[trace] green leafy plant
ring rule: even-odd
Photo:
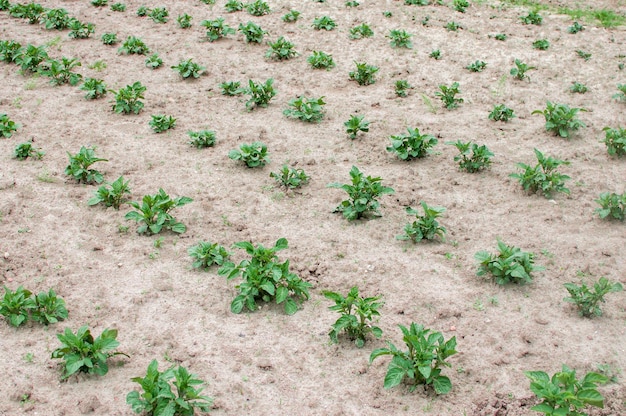
[[[451,21],[446,24],[445,27],[448,31],[454,31],[454,32],[458,31],[459,28],[461,28],[460,24],[456,23],[458,22]]]
[[[270,101],[276,94],[276,92],[273,86],[273,78],[269,78],[263,83],[257,83],[250,79],[249,82],[248,87],[244,89],[244,94],[250,95],[250,99],[246,103],[246,108],[250,111],[256,107],[267,107]]]
[[[10,63],[14,62],[16,57],[23,52],[21,43],[10,40],[0,40],[0,61]]]
[[[395,193],[391,187],[386,187],[382,185],[382,179],[379,177],[365,176],[356,166],[352,166],[350,173],[351,179],[351,184],[330,183],[326,186],[330,188],[343,189],[348,195],[349,199],[342,201],[333,212],[341,212],[346,219],[351,220],[359,219],[371,213],[377,216],[381,215],[378,210],[380,204],[377,199],[382,195]]]
[[[584,26],[579,23],[576,21],[571,25],[573,26],[569,26],[567,30],[569,34],[575,34],[580,32],[584,30]]]
[[[35,148],[32,141],[28,142],[20,143],[15,147],[14,152],[14,157],[19,160],[24,160],[30,157],[36,159],[40,159],[46,154],[39,149]]]
[[[602,276],[593,286],[593,291],[590,290],[584,282],[579,286],[574,283],[565,283],[564,286],[569,293],[570,297],[566,297],[562,300],[566,302],[573,303],[577,306],[580,316],[586,317],[601,316],[602,312],[599,304],[605,302],[604,295],[615,292],[619,292],[623,290],[623,286],[618,282],[611,282]]]
[[[454,161],[458,162],[460,169],[472,173],[478,172],[489,167],[491,164],[491,158],[495,155],[484,145],[478,145],[472,142],[462,142],[458,140],[455,142],[446,142],[447,145],[453,145],[459,150],[459,154],[454,157]]]
[[[152,360],[147,369],[145,377],[135,377],[130,379],[141,386],[142,392],[132,391],[127,394],[126,401],[135,413],[143,413],[150,416],[165,416],[169,415],[194,416],[196,408],[202,412],[209,412],[212,404],[212,399],[201,394],[204,389],[195,387],[205,383],[201,380],[196,378],[197,376],[188,372],[184,366],[174,366],[163,372],[158,372],[158,364],[156,360]],[[172,384],[176,390],[172,391]]]
[[[420,134],[419,128],[407,128],[409,134],[389,136],[392,144],[385,149],[389,152],[395,153],[399,159],[408,161],[417,158],[421,158],[425,157],[432,152],[431,148],[435,146],[439,141],[433,136],[428,134]]]
[[[166,23],[168,20],[169,12],[166,8],[162,7],[157,7],[155,8],[150,10],[147,15],[149,17],[156,23]]]
[[[88,200],[88,205],[90,206],[102,203],[107,207],[112,207],[119,211],[120,205],[127,202],[126,194],[130,194],[129,181],[124,181],[123,175],[121,176],[113,182],[99,187],[95,192],[94,196]]]
[[[46,46],[44,45],[38,47],[30,44],[20,48],[13,53],[13,60],[17,65],[21,67],[22,71],[37,72],[41,63],[49,59],[48,54],[46,50]]]
[[[490,275],[498,285],[503,285],[509,283],[526,284],[532,282],[532,278],[531,273],[545,269],[543,267],[534,265],[534,254],[521,251],[521,249],[513,246],[509,246],[498,239],[497,244],[498,253],[494,254],[484,251],[477,252],[474,257],[479,263],[479,267],[477,272],[477,276]]]
[[[626,103],[626,84],[619,84],[618,83],[617,88],[619,92],[613,95],[612,98],[620,102],[622,102]]]
[[[151,119],[149,122],[150,126],[155,133],[161,133],[171,129],[175,128],[176,123],[177,119],[172,116],[159,114],[155,115],[151,115]]]
[[[148,68],[153,70],[158,68],[162,66],[163,65],[163,61],[156,52],[145,59],[145,66]]]
[[[614,128],[606,127],[602,130],[605,132],[605,137],[602,142],[606,145],[607,149],[607,153],[611,156],[617,156],[619,157],[626,156],[626,129],[620,127]],[[0,120],[2,119],[2,115],[0,115]],[[1,130],[1,124],[0,127]]]
[[[289,107],[283,111],[284,115],[291,118],[295,118],[307,122],[320,122],[324,115],[323,108],[325,104],[323,97],[315,98],[309,98],[302,96],[299,97],[288,102]]]
[[[114,45],[118,43],[119,41],[116,33],[105,33],[101,36],[101,40],[104,45]]]
[[[126,40],[122,44],[122,46],[118,49],[118,53],[122,54],[133,54],[144,55],[150,52],[148,47],[143,40],[137,37],[133,36],[128,36]]]
[[[578,93],[583,94],[587,92],[588,90],[587,86],[584,84],[578,82],[574,82],[570,87],[570,91],[573,93]]]
[[[589,61],[591,59],[592,55],[591,53],[586,52],[582,50],[576,50],[577,55],[585,61]]]
[[[232,300],[230,308],[233,313],[241,313],[244,307],[251,311],[258,309],[257,301],[269,302],[273,301],[277,304],[283,304],[286,315],[291,315],[298,311],[298,303],[309,298],[309,289],[311,284],[303,280],[289,270],[289,259],[280,264],[276,253],[288,247],[288,241],[284,238],[280,238],[273,247],[267,248],[260,244],[255,247],[250,242],[244,241],[236,243],[232,246],[245,250],[251,256],[250,260],[243,260],[237,265],[231,262],[227,262],[219,269],[218,274],[225,276],[229,281],[241,275],[243,282],[236,286],[240,293]]]
[[[115,102],[112,107],[113,111],[117,113],[129,114],[132,113],[138,114],[143,109],[144,105],[140,100],[144,98],[144,92],[146,91],[146,87],[141,84],[142,83],[138,81],[116,91],[112,91],[115,95]]]
[[[465,12],[467,7],[469,7],[470,4],[469,1],[465,0],[454,0],[453,2],[453,6],[456,11],[463,13]]]
[[[413,45],[410,39],[413,35],[408,33],[404,30],[392,29],[387,37],[390,39],[390,43],[393,48],[404,48],[411,49]]]
[[[404,234],[399,235],[395,238],[399,240],[410,240],[415,243],[419,242],[424,239],[427,240],[433,240],[438,236],[443,239],[445,235],[446,231],[445,227],[439,225],[437,218],[441,216],[446,209],[442,207],[429,206],[423,201],[420,203],[425,214],[420,215],[418,211],[410,207],[406,207],[407,214],[416,216],[416,221],[406,224],[403,230]]]
[[[125,215],[125,219],[129,220],[133,220],[141,224],[136,231],[139,234],[147,233],[148,235],[160,233],[164,228],[180,234],[186,232],[186,226],[177,220],[169,213],[172,209],[183,206],[193,201],[193,199],[188,197],[178,197],[173,199],[160,187],[156,195],[145,195],[141,202],[131,201],[128,203],[137,211],[130,211]]]
[[[262,16],[270,13],[271,11],[270,6],[263,0],[256,0],[252,2],[245,5],[246,11],[250,14],[254,16]]]
[[[71,31],[67,34],[70,38],[81,39],[85,39],[89,38],[91,34],[95,33],[95,25],[92,23],[84,23],[75,18],[71,18],[69,22],[68,27]]]
[[[313,51],[311,56],[307,57],[307,61],[311,66],[312,68],[319,69],[324,69],[329,70],[334,67],[335,67],[335,63],[331,55],[321,51]]]
[[[390,11],[383,11],[382,13],[384,17],[389,18],[391,18],[393,15],[394,14]]]
[[[234,0],[228,0],[225,5],[224,7],[227,12],[231,13],[235,12],[242,11],[244,6],[242,1]]]
[[[519,162],[517,166],[524,171],[520,173],[513,173],[508,176],[517,179],[524,189],[533,193],[540,192],[547,198],[551,197],[553,192],[561,192],[566,194],[570,193],[569,189],[565,187],[565,180],[570,180],[569,176],[559,173],[556,169],[561,165],[568,165],[570,162],[549,157],[545,157],[538,149],[533,149],[539,162],[533,167]]]
[[[510,75],[514,76],[516,79],[521,80],[527,79],[530,80],[530,78],[526,73],[527,71],[536,69],[536,67],[529,66],[518,59],[514,59],[514,63],[516,67],[511,69],[510,71]]]
[[[40,66],[39,73],[50,78],[50,84],[57,86],[59,85],[68,84],[74,86],[78,84],[82,81],[82,75],[71,71],[75,68],[81,66],[81,64],[77,59],[62,57],[60,61],[50,59]]]
[[[435,92],[435,96],[439,97],[442,101],[446,109],[452,109],[457,108],[459,104],[464,102],[464,99],[456,97],[457,94],[460,93],[459,86],[459,82],[455,82],[448,86],[443,84],[439,86],[439,91]]]
[[[268,33],[264,30],[257,24],[250,21],[245,24],[240,24],[238,29],[245,37],[245,41],[248,43],[256,43],[260,44],[263,40],[264,35]]]
[[[471,72],[481,72],[485,69],[487,65],[484,61],[478,60],[475,61],[464,68],[468,69]]]
[[[34,297],[34,307],[32,310],[31,317],[34,321],[44,325],[53,324],[68,318],[68,312],[63,299],[58,297],[53,289],[51,289],[47,292],[41,292]]]
[[[63,30],[69,27],[70,17],[68,11],[62,8],[56,8],[54,9],[50,9],[45,11],[42,16],[42,23],[47,30]]]
[[[349,77],[360,85],[363,86],[370,85],[376,82],[375,75],[379,70],[379,68],[375,66],[369,65],[364,62],[355,62],[356,67],[356,71],[349,72]]]
[[[523,24],[530,25],[530,24],[537,25],[541,25],[543,19],[541,15],[535,11],[531,11],[528,15],[520,17],[520,19]]]
[[[447,376],[441,375],[442,367],[451,367],[445,360],[456,353],[456,336],[446,341],[441,333],[433,331],[415,323],[411,323],[409,328],[399,325],[403,335],[403,340],[407,347],[408,351],[401,351],[391,342],[387,341],[388,348],[375,349],[371,354],[369,360],[370,364],[377,358],[384,355],[391,355],[392,359],[388,367],[384,382],[384,388],[388,389],[399,385],[404,379],[408,379],[411,384],[410,390],[414,391],[418,385],[432,386],[437,394],[446,394],[453,388],[450,380]]]
[[[95,157],[95,148],[82,146],[77,154],[73,155],[68,152],[69,164],[65,170],[65,174],[72,177],[77,180],[78,183],[82,182],[88,184],[95,182],[96,183],[102,183],[104,179],[102,174],[97,170],[89,168],[95,163],[101,161],[109,161],[106,159]]]
[[[230,82],[225,82],[220,84],[220,88],[222,89],[222,94],[228,96],[235,96],[243,94],[245,92],[245,88],[241,88],[241,82],[237,81],[228,81]]]
[[[32,292],[23,288],[21,285],[14,292],[5,286],[5,293],[0,305],[0,314],[4,316],[13,327],[18,327],[27,321],[29,316],[30,312],[36,308],[35,302],[32,298]]]
[[[332,325],[329,337],[333,343],[338,343],[338,337],[340,333],[345,332],[351,340],[353,340],[358,348],[362,348],[366,341],[367,336],[370,332],[376,339],[382,337],[382,330],[377,326],[371,324],[374,318],[380,316],[379,308],[384,304],[380,301],[381,296],[370,297],[364,298],[359,295],[359,290],[356,286],[351,288],[345,297],[339,293],[330,291],[321,291],[326,298],[335,302],[335,306],[329,306],[329,310],[338,312],[342,316]]]
[[[107,5],[108,4],[108,0],[92,0],[91,3],[94,6],[99,7],[103,7]]]
[[[366,38],[370,37],[374,35],[374,33],[370,26],[366,23],[362,23],[362,24],[352,27],[349,32],[349,37],[352,39],[359,39]]]
[[[293,23],[297,21],[301,13],[298,11],[294,10],[290,10],[289,12],[282,16],[281,20],[287,23]]]
[[[243,161],[248,168],[262,167],[269,163],[269,159],[266,145],[258,141],[250,144],[241,144],[239,150],[235,149],[231,150],[228,155],[230,159]]]
[[[178,16],[176,20],[178,25],[181,29],[187,29],[191,27],[192,25],[191,20],[192,22],[192,16],[186,13],[183,14]]]
[[[523,373],[530,379],[530,390],[542,401],[537,405],[533,406],[531,410],[548,415],[579,416],[586,414],[578,411],[584,409],[587,405],[602,408],[604,404],[604,398],[597,390],[597,385],[606,383],[609,379],[600,373],[589,372],[580,381],[576,377],[576,371],[563,364],[561,372],[557,372],[551,377],[543,371],[527,371]]]
[[[119,2],[111,5],[111,9],[112,11],[121,12],[125,12],[126,10],[126,5],[123,3],[119,3]]]
[[[8,138],[12,137],[13,133],[21,126],[12,120],[11,120],[7,114],[0,113],[0,137],[4,138]]]
[[[289,41],[282,36],[274,42],[267,42],[270,49],[266,52],[265,56],[270,59],[275,60],[287,60],[293,58],[299,54],[294,50],[294,44]]]
[[[107,87],[104,81],[100,79],[86,78],[80,89],[86,92],[84,97],[89,100],[93,99],[97,99],[103,97],[107,92]]]
[[[425,6],[430,4],[429,0],[404,0],[404,4],[407,5],[412,5]]]
[[[516,117],[513,109],[509,108],[504,104],[500,104],[494,106],[493,110],[489,113],[488,117],[490,120],[497,121],[507,122],[512,118]]]
[[[213,264],[220,266],[224,264],[229,258],[231,254],[222,246],[217,243],[212,243],[208,241],[200,241],[198,244],[193,246],[188,249],[188,254],[193,258],[193,268],[208,270]]]
[[[595,202],[599,204],[601,208],[597,208],[594,212],[602,219],[613,219],[623,221],[626,219],[626,192],[622,193],[621,195],[616,193],[601,193]]]
[[[432,59],[439,60],[441,57],[441,51],[438,49],[434,49],[436,50],[431,51],[429,55],[429,57],[434,58]]]
[[[347,133],[349,138],[353,140],[356,139],[359,132],[368,132],[370,123],[369,121],[364,120],[364,116],[351,115],[350,119],[347,120],[344,124]]]
[[[576,117],[579,111],[587,111],[580,108],[571,108],[565,104],[555,104],[549,101],[547,101],[545,110],[536,110],[531,113],[534,114],[543,114],[546,120],[545,127],[547,131],[550,131],[559,136],[565,138],[569,138],[571,133],[586,125]]]
[[[549,48],[550,44],[548,40],[546,39],[541,39],[534,41],[532,45],[534,49],[542,50],[546,50]]]
[[[201,26],[206,27],[206,36],[210,43],[218,40],[230,34],[234,34],[236,33],[235,29],[231,27],[224,23],[225,19],[221,17],[213,20],[203,20],[200,24]]]
[[[136,13],[138,17],[144,17],[148,15],[150,11],[150,10],[148,7],[144,6],[139,6]]]
[[[116,329],[105,329],[98,337],[94,339],[87,325],[79,328],[75,334],[67,327],[63,333],[56,335],[62,345],[52,352],[51,358],[65,360],[62,379],[66,379],[78,372],[98,375],[102,376],[108,373],[108,368],[107,359],[117,355],[123,355],[129,357],[126,353],[114,351],[120,344],[116,339],[118,334]]]
[[[394,91],[397,97],[407,97],[408,93],[408,90],[413,88],[408,82],[407,80],[396,80],[394,84]]]
[[[498,34],[494,35],[494,39],[498,40],[499,41],[506,41],[508,35],[501,33]]]
[[[279,185],[284,187],[288,189],[292,189],[297,188],[308,182],[310,178],[306,174],[303,169],[290,168],[286,165],[283,165],[280,171],[270,173],[270,177],[274,178]]]
[[[202,148],[211,147],[215,145],[216,139],[216,135],[215,131],[209,130],[203,130],[199,131],[188,131],[187,133],[190,139],[188,143],[193,146],[197,148]]]
[[[9,6],[9,14],[13,17],[29,20],[28,21],[29,24],[35,24],[39,23],[45,11],[44,6],[34,2],[26,4],[19,4],[19,3]]]
[[[336,22],[331,18],[327,16],[321,16],[323,17],[315,18],[312,25],[312,27],[316,30],[324,30],[329,31],[333,30],[336,26]]]
[[[196,79],[200,77],[206,68],[196,63],[191,58],[186,60],[181,60],[178,65],[170,67],[174,70],[179,73],[179,74],[183,79],[187,79],[192,77]]]
[[[353,0],[354,1],[346,1],[345,4],[346,7],[357,7],[361,4],[357,1]]]

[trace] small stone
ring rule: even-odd
[[[451,326],[450,329],[450,331],[456,331],[456,327],[455,326]]]
[[[8,252],[5,252],[3,256],[5,259],[8,259],[10,255]]]

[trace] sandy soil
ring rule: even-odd
[[[66,32],[48,31],[0,12],[0,39],[48,46],[50,56],[79,58],[84,77],[102,78],[112,90],[139,81],[147,87],[144,109],[139,115],[119,115],[111,111],[112,95],[88,102],[77,87],[49,85],[47,79],[21,75],[15,65],[0,64],[0,110],[22,126],[12,138],[0,140],[0,283],[12,289],[22,285],[36,293],[53,287],[66,301],[70,319],[47,328],[32,323],[16,329],[0,322],[0,415],[131,415],[124,396],[137,387],[130,377],[143,376],[150,361],[156,358],[162,368],[178,362],[209,383],[205,392],[215,399],[212,414],[384,415],[405,414],[462,415],[530,415],[535,401],[523,371],[542,370],[552,374],[566,364],[583,374],[606,364],[618,381],[601,387],[606,409],[591,411],[593,415],[626,415],[626,384],[621,373],[626,367],[626,296],[609,294],[602,318],[582,319],[564,299],[566,282],[594,281],[601,276],[626,284],[626,227],[593,216],[599,192],[625,192],[626,161],[608,157],[601,129],[626,125],[626,106],[610,99],[626,75],[618,66],[626,54],[626,31],[586,25],[586,30],[573,36],[566,31],[572,19],[545,12],[542,26],[522,25],[518,19],[529,10],[493,4],[473,5],[463,14],[447,6],[406,6],[400,1],[365,1],[357,8],[346,8],[343,1],[269,1],[272,13],[261,17],[223,11],[224,0],[211,7],[196,1],[162,0],[156,5],[169,8],[171,20],[163,25],[134,14],[143,1],[129,0],[124,13],[91,6],[89,1],[41,1],[46,8],[63,7],[80,20],[96,24],[96,33],[88,40],[70,40]],[[235,316],[229,309],[236,285],[211,271],[193,271],[187,249],[203,239],[229,246],[242,240],[269,246],[283,236],[290,244],[281,254],[312,287],[310,298],[293,317],[273,306]],[[190,196],[194,201],[172,213],[189,228],[184,234],[136,235],[136,225],[124,219],[128,205],[119,211],[86,205],[96,186],[77,184],[63,173],[69,157],[84,145],[97,146],[97,154],[110,160],[96,165],[110,182],[122,175],[130,181],[133,201],[162,188],[172,196]],[[388,339],[401,346],[399,324],[407,326],[413,321],[458,339],[458,354],[449,359],[453,390],[445,396],[405,387],[382,389],[388,358],[368,364],[369,353]],[[114,358],[107,376],[79,376],[60,382],[60,362],[49,357],[58,344],[56,333],[86,324],[98,335],[104,328],[118,328],[120,349],[131,358]],[[328,331],[337,317],[321,290],[346,292],[356,284],[364,296],[382,295],[385,301],[379,324],[385,334],[358,350],[347,338],[330,345]],[[497,239],[536,254],[536,263],[545,267],[528,286],[500,286],[476,276],[475,251],[495,249]],[[350,223],[332,210],[346,195],[326,184],[347,181],[353,164],[395,189],[395,194],[381,197],[381,218]],[[572,162],[560,170],[570,176],[571,195],[557,195],[553,200],[526,194],[510,175],[518,162],[535,163],[533,148]],[[263,58],[268,46],[245,44],[240,33],[209,44],[199,22],[221,16],[233,28],[250,20],[262,25],[272,41],[283,35],[295,44],[299,57],[278,63]],[[445,242],[411,244],[394,239],[409,220],[405,206],[417,207],[420,201],[448,208],[441,222],[449,230]],[[587,126],[568,141],[545,131],[543,116],[530,114],[550,100],[589,110],[579,115]],[[435,155],[405,163],[386,151],[390,135],[403,134],[409,126],[438,137]],[[227,81],[263,81],[273,77],[277,94],[267,108],[246,112],[245,97],[223,97],[218,84]],[[460,139],[486,144],[495,154],[492,169],[476,174],[461,173],[453,160],[456,149],[443,143]],[[162,68],[152,71],[144,66],[145,57],[120,55],[99,40],[105,32],[138,36],[165,61]],[[300,95],[326,98],[325,117],[320,124],[308,124],[282,116],[288,101]],[[269,147],[271,164],[252,170],[227,158],[229,150],[259,139]],[[312,179],[303,189],[285,194],[268,175],[286,163],[305,169]],[[458,81],[464,102],[457,110],[446,111],[434,94],[439,85]],[[348,78],[356,60],[381,67],[375,85],[360,87]],[[199,80],[183,80],[169,67],[188,57],[208,68]],[[363,114],[371,123],[370,131],[351,142],[342,127],[351,114]],[[214,129],[218,143],[201,151],[188,145],[187,130]],[[32,139],[46,154],[42,161],[12,159],[14,145]],[[313,70],[305,61],[314,49],[332,54],[337,65],[331,71]],[[176,128],[160,135],[152,132],[148,124],[152,113],[176,116]],[[392,28],[412,32],[413,49],[392,49],[386,36]],[[516,57],[537,68],[529,81],[518,81],[508,75]],[[500,102],[512,108],[518,117],[507,123],[490,122],[486,115]],[[367,21],[376,35],[369,39],[349,40],[349,28]],[[331,16],[338,25],[334,31],[315,31],[311,26],[314,17]],[[403,78],[415,87],[407,98],[396,98],[392,83]],[[623,1],[588,1],[589,6],[625,11]],[[290,25],[279,18],[293,7],[302,12],[299,22]],[[182,30],[174,18],[185,12],[193,16],[193,28]],[[485,71],[473,74],[464,67],[477,60],[488,62]],[[589,86],[585,95],[568,92],[575,80]],[[532,42],[545,37],[551,44],[547,51],[532,49]],[[451,20],[463,27],[455,33],[443,28]],[[588,62],[576,56],[579,49],[593,54]],[[442,50],[440,61],[428,57],[433,48]],[[243,250],[232,250],[234,262],[245,258]],[[101,71],[89,68],[98,60],[107,64]],[[504,43],[492,38],[499,32],[509,36]]]

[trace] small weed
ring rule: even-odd
[[[324,115],[323,108],[325,104],[323,97],[315,98],[308,98],[301,96],[296,99],[292,99],[288,104],[289,108],[283,110],[283,114],[288,117],[298,119],[302,121],[314,123],[320,122]]]
[[[601,193],[595,202],[599,204],[601,208],[597,208],[594,212],[596,214],[602,219],[612,219],[622,221],[626,220],[626,192],[620,194],[614,193]]]
[[[307,183],[310,179],[302,169],[291,168],[286,165],[283,165],[280,171],[270,173],[270,177],[275,179],[278,184],[288,189],[292,189],[297,188]]]
[[[433,240],[437,237],[444,238],[446,233],[446,229],[438,223],[437,218],[441,216],[446,209],[442,207],[429,206],[423,201],[420,203],[425,214],[420,215],[418,211],[410,207],[406,207],[406,213],[417,217],[415,222],[406,224],[404,228],[404,234],[395,237],[399,240],[410,240],[414,243],[420,242],[422,240]]]
[[[479,267],[477,272],[477,276],[482,276],[488,274],[494,279],[495,283],[502,285],[509,283],[526,284],[532,282],[531,272],[544,270],[544,268],[539,266],[534,266],[534,255],[531,253],[523,252],[518,248],[513,246],[509,246],[498,240],[497,244],[498,250],[498,254],[492,254],[486,251],[480,251],[476,253],[474,257],[479,263]]]
[[[202,148],[211,147],[215,145],[216,139],[216,135],[215,131],[209,130],[203,130],[199,131],[188,131],[187,133],[190,139],[188,143],[193,146],[197,148]]]
[[[476,143],[468,142],[462,142],[458,140],[455,142],[446,142],[446,144],[455,146],[459,150],[460,154],[454,157],[454,161],[458,162],[460,170],[464,170],[470,173],[475,173],[487,168],[491,165],[491,158],[495,155],[484,145],[477,145]]]
[[[615,156],[619,157],[626,156],[626,128],[619,127],[615,128],[606,127],[602,130],[605,132],[605,137],[602,142],[606,145],[607,149],[607,153],[611,156]]]
[[[577,113],[580,111],[587,111],[580,108],[571,108],[567,105],[563,104],[554,104],[548,101],[545,110],[536,110],[531,113],[534,114],[543,114],[546,120],[545,127],[547,131],[550,131],[559,136],[565,138],[569,138],[571,133],[582,127],[587,127],[583,122],[576,118]]]
[[[233,160],[242,160],[248,168],[262,167],[269,163],[269,159],[266,145],[258,141],[250,144],[241,144],[239,150],[234,149],[229,152],[228,157]]]
[[[95,157],[95,148],[82,146],[77,154],[73,155],[68,152],[69,164],[65,170],[65,174],[72,177],[77,180],[78,183],[82,182],[87,184],[96,183],[102,183],[104,179],[102,173],[94,169],[90,169],[90,166],[99,161],[109,161],[106,159]]]
[[[407,161],[417,158],[422,158],[432,153],[431,148],[435,146],[439,141],[433,136],[428,134],[420,134],[419,128],[407,128],[409,134],[389,136],[392,144],[385,149],[389,152],[395,153],[399,159]]]
[[[370,123],[369,121],[364,120],[364,116],[352,115],[350,119],[343,123],[346,128],[346,132],[349,138],[353,140],[357,138],[357,134],[360,132],[368,132]]]
[[[533,149],[539,162],[533,167],[519,162],[517,166],[523,170],[523,172],[510,174],[509,176],[518,180],[524,189],[533,193],[540,192],[547,198],[551,197],[553,192],[561,192],[569,195],[570,191],[565,186],[564,181],[570,179],[570,177],[559,173],[555,170],[561,165],[568,165],[570,162],[549,157],[545,157],[538,149]]]
[[[363,86],[372,84],[376,82],[375,75],[379,70],[379,68],[375,66],[369,65],[364,62],[355,62],[356,70],[349,73],[349,77],[360,85]]]
[[[120,205],[127,202],[126,194],[130,194],[129,181],[125,181],[122,175],[118,179],[111,183],[99,187],[95,192],[94,196],[88,200],[88,205],[90,206],[102,203],[107,207],[112,207],[116,210],[119,210]]]
[[[623,290],[623,286],[618,282],[613,283],[602,276],[593,286],[593,291],[591,291],[584,282],[579,286],[573,283],[565,283],[564,285],[570,296],[563,299],[565,302],[573,303],[577,306],[580,316],[586,317],[601,316],[602,312],[599,303],[605,303],[604,295],[614,292],[619,292]]]
[[[494,106],[493,110],[489,113],[488,117],[490,120],[497,121],[507,122],[511,119],[515,117],[514,111],[503,104],[499,104]]]
[[[459,82],[454,82],[451,86],[439,85],[439,91],[435,92],[435,95],[441,99],[446,109],[450,110],[458,107],[458,104],[465,102],[462,98],[457,98],[456,94],[460,93],[459,88]]]

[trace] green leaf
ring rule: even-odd
[[[284,307],[285,313],[288,315],[292,315],[296,313],[298,310],[298,306],[294,300],[290,298],[285,299]]]
[[[406,374],[406,370],[404,368],[394,365],[394,362],[392,361],[389,366],[387,373],[384,380],[384,388],[389,389],[396,386],[400,384],[404,378]]]
[[[603,408],[604,400],[603,396],[595,389],[582,389],[577,393],[577,398],[585,403],[596,407]]]
[[[245,304],[246,297],[242,295],[238,295],[231,303],[231,307],[230,305],[231,312],[237,314],[241,313]]]
[[[434,389],[437,394],[445,394],[449,392],[451,390],[452,386],[451,382],[449,378],[445,376],[436,376],[433,381],[433,385]]]

